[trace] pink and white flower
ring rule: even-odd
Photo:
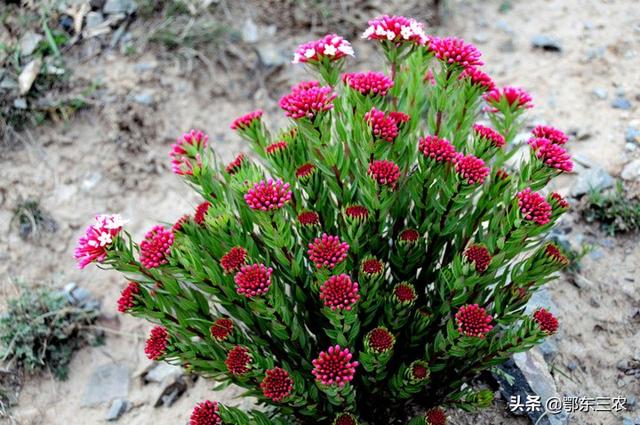
[[[305,43],[299,46],[296,50],[292,63],[309,63],[320,62],[324,59],[328,59],[334,61],[347,56],[354,56],[354,51],[350,43],[341,36],[334,34],[326,34],[323,38]]]
[[[106,258],[108,248],[127,222],[119,214],[110,214],[108,215],[97,215],[93,224],[87,227],[84,236],[80,237],[74,252],[74,256],[78,263],[78,267],[82,269],[92,262],[101,262]]]
[[[384,15],[368,21],[368,26],[362,35],[362,38],[371,40],[390,41],[400,43],[412,43],[423,46],[429,42],[429,38],[424,31],[423,24],[414,19],[401,16],[392,16]]]

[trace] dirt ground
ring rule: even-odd
[[[94,367],[113,361],[125,362],[133,372],[142,370],[148,363],[142,351],[149,324],[117,313],[115,302],[124,283],[120,276],[90,267],[81,272],[76,270],[72,253],[77,238],[96,212],[118,212],[130,220],[129,228],[138,239],[156,222],[172,222],[199,202],[170,171],[167,154],[174,137],[193,127],[207,131],[212,145],[225,161],[247,148],[227,127],[236,116],[261,106],[272,124],[283,122],[276,101],[288,88],[283,83],[255,87],[256,75],[245,75],[228,89],[242,95],[232,99],[221,94],[228,78],[225,74],[185,73],[180,63],[149,51],[129,57],[113,51],[74,65],[75,72],[88,79],[102,81],[97,104],[67,123],[43,125],[21,133],[18,147],[0,152],[0,273],[5,291],[11,292],[10,280],[61,286],[74,281],[87,288],[102,300],[106,319],[99,324],[110,329],[104,346],[81,349],[71,363],[69,379],[63,383],[46,376],[27,379],[13,414],[20,424],[95,424],[102,423],[107,407],[80,408],[83,392]],[[616,175],[634,154],[625,151],[624,128],[640,124],[640,5],[637,0],[554,0],[512,1],[507,11],[499,11],[502,1],[448,1],[448,12],[438,34],[459,36],[475,43],[484,52],[485,70],[500,84],[520,85],[528,89],[534,98],[533,121],[550,123],[564,129],[576,129],[580,139],[573,137],[568,150]],[[606,239],[597,229],[581,224],[574,213],[563,225],[570,228],[569,239],[593,242],[597,251],[583,260],[582,288],[561,279],[550,285],[551,296],[557,307],[562,329],[554,339],[559,349],[552,370],[561,395],[640,397],[640,383],[636,377],[624,375],[617,367],[635,357],[640,359],[640,290],[638,286],[640,246],[636,237]],[[172,408],[152,408],[154,393],[133,377],[129,398],[135,405],[119,422],[133,425],[185,423],[193,404],[206,398],[230,401],[234,393],[211,394],[211,384],[200,379]],[[44,208],[51,213],[61,228],[35,242],[24,242],[9,225],[18,196],[40,199]],[[455,414],[454,424],[518,424],[526,421],[505,416],[499,406],[474,418]],[[624,415],[635,418],[637,411],[623,414],[599,413],[572,416],[570,423],[592,425],[620,424]],[[358,58],[353,68],[380,67],[381,59],[371,46],[353,39]],[[531,37],[543,33],[562,40],[562,53],[531,49]],[[610,104],[616,91],[623,91],[633,104],[630,110],[613,109]],[[305,77],[304,71],[290,67],[278,74],[278,80],[292,82]],[[145,106],[130,100],[133,93],[153,93],[154,103]],[[565,178],[556,187],[566,194],[574,177]],[[600,87],[608,92],[607,100],[597,100],[592,91]],[[303,35],[282,42],[292,48],[309,35]]]

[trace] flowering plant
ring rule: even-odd
[[[462,39],[427,37],[421,24],[405,17],[385,16],[372,20],[363,35],[382,47],[391,72],[339,73],[354,51],[346,40],[333,34],[299,47],[293,61],[311,67],[321,80],[301,82],[279,101],[291,125],[274,135],[266,129],[261,109],[234,120],[231,128],[246,140],[255,155],[240,154],[229,165],[219,165],[204,134],[194,130],[178,139],[171,152],[173,170],[204,198],[193,214],[183,216],[172,225],[155,225],[138,245],[132,239],[119,216],[100,216],[81,239],[75,253],[81,268],[92,262],[121,271],[129,281],[118,303],[119,310],[156,323],[144,350],[150,359],[170,361],[223,384],[237,384],[258,400],[258,410],[245,412],[207,400],[194,407],[190,425],[233,424],[445,424],[445,407],[480,408],[491,403],[492,393],[475,389],[468,383],[481,372],[534,345],[557,330],[558,320],[547,310],[524,313],[531,294],[568,263],[564,254],[544,237],[569,204],[559,195],[541,193],[550,179],[571,169],[571,161],[563,146],[567,136],[550,126],[534,128],[524,159],[516,163],[514,137],[524,124],[524,112],[531,107],[531,97],[521,88],[498,88],[481,69],[480,52]]]

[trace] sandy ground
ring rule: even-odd
[[[38,198],[60,225],[59,231],[34,243],[24,243],[14,231],[0,233],[0,276],[36,284],[64,285],[72,280],[86,287],[103,300],[105,317],[116,317],[115,302],[124,283],[120,276],[92,268],[76,271],[72,253],[76,239],[96,212],[118,212],[130,219],[129,228],[139,239],[152,224],[174,220],[199,202],[169,170],[167,156],[169,145],[178,134],[195,126],[209,132],[211,143],[226,161],[245,147],[227,128],[233,118],[255,107],[263,107],[271,121],[280,120],[275,101],[287,88],[261,89],[240,99],[227,99],[218,94],[225,75],[185,76],[178,67],[149,53],[134,58],[107,52],[91,62],[79,63],[75,72],[102,82],[100,102],[68,123],[44,126],[22,133],[24,147],[0,153],[0,228],[8,229],[17,196]],[[592,137],[569,143],[570,150],[616,174],[632,154],[624,151],[624,129],[638,117],[640,53],[640,4],[635,0],[594,0],[514,1],[510,10],[500,14],[498,0],[483,2],[450,1],[452,13],[439,33],[460,36],[475,42],[483,52],[487,71],[500,84],[522,85],[532,93],[536,106],[532,114],[533,121],[547,121],[565,129],[575,128]],[[640,248],[635,238],[621,238],[604,241],[599,233],[569,219],[573,235],[582,234],[598,246],[598,254],[584,260],[585,283],[581,289],[562,279],[549,285],[562,325],[556,340],[560,351],[553,363],[554,375],[561,394],[592,396],[640,396],[640,384],[636,378],[622,375],[615,366],[640,354],[638,267]],[[132,371],[139,371],[148,363],[141,351],[149,324],[120,314],[118,318],[101,323],[112,328],[104,346],[84,349],[73,358],[68,381],[58,382],[45,376],[27,379],[14,414],[21,424],[101,424],[107,407],[82,408],[79,403],[93,368],[114,360],[128,364]],[[155,389],[144,388],[134,376],[129,398],[136,406],[119,423],[165,425],[185,422],[194,403],[207,397],[229,401],[231,394],[210,394],[211,383],[200,380],[171,409],[150,407]],[[531,49],[530,38],[539,32],[562,39],[563,54]],[[474,418],[454,419],[455,424],[471,423],[514,424],[522,421],[504,417],[498,408]],[[620,417],[606,412],[572,417],[572,424],[621,424]],[[355,42],[356,51],[361,53],[356,68],[381,63],[369,47]],[[629,112],[611,108],[610,102],[617,90],[623,90],[634,106]],[[155,106],[144,106],[131,102],[130,95],[145,89],[154,94]],[[285,78],[293,82],[305,74],[300,70],[286,69]],[[608,91],[608,100],[596,100],[591,90],[602,87]],[[590,50],[604,47],[603,56],[588,60]],[[572,181],[565,179],[556,188],[566,192]],[[573,372],[566,366],[576,364]]]

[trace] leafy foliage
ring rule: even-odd
[[[469,410],[485,407],[493,401],[491,391],[473,389],[468,383],[481,372],[499,364],[514,353],[528,350],[557,328],[555,320],[547,311],[530,317],[523,312],[531,294],[569,263],[567,257],[545,237],[568,205],[558,194],[540,195],[549,180],[572,166],[565,149],[541,135],[562,133],[549,127],[531,139],[531,154],[516,164],[512,140],[522,127],[532,98],[522,89],[507,87],[498,91],[488,76],[479,70],[479,52],[459,39],[441,39],[432,44],[415,21],[401,17],[380,17],[364,34],[383,48],[394,86],[378,75],[340,77],[343,65],[352,51],[339,36],[302,45],[296,57],[319,75],[321,80],[298,83],[279,103],[292,120],[292,125],[271,135],[258,110],[239,118],[231,125],[261,159],[258,164],[242,154],[226,167],[217,161],[202,132],[191,131],[178,140],[171,152],[173,170],[204,198],[193,215],[184,215],[170,228],[156,225],[138,245],[123,228],[124,222],[118,215],[101,215],[80,240],[75,253],[81,268],[94,261],[122,272],[129,281],[119,302],[121,310],[157,323],[145,348],[150,358],[181,364],[224,385],[238,384],[263,405],[261,412],[243,412],[207,401],[196,406],[190,423],[285,424],[350,423],[385,424],[428,423],[447,419],[439,406],[458,406]],[[476,123],[482,116],[493,124],[494,129]],[[371,84],[384,86],[385,95],[378,95]],[[535,317],[541,317],[555,326],[542,326]]]
[[[622,181],[618,181],[614,190],[605,192],[593,190],[588,193],[583,209],[583,217],[589,222],[597,221],[608,234],[613,235],[620,233],[632,232],[637,231],[640,227],[640,200],[637,196],[629,194]]]
[[[86,343],[96,341],[96,335],[85,328],[96,320],[98,312],[95,308],[74,306],[63,293],[45,289],[33,290],[23,291],[19,297],[8,300],[7,309],[0,317],[0,359],[7,362],[16,362],[18,366],[24,367],[28,372],[33,373],[47,368],[59,379],[66,379],[68,372],[68,365],[71,360],[73,352]]]

